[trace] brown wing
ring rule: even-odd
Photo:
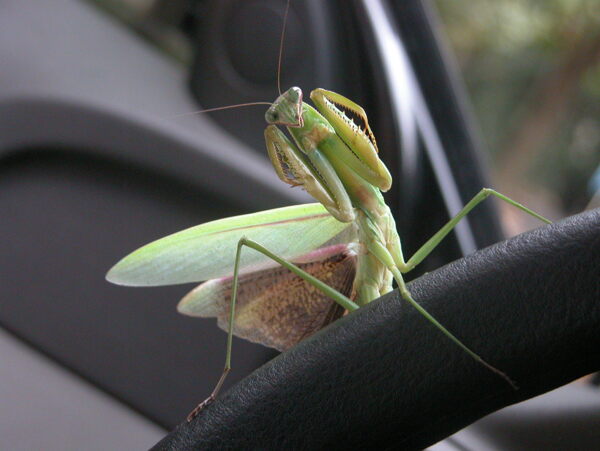
[[[238,296],[234,326],[234,335],[283,351],[294,345],[343,315],[344,309],[307,282],[281,266],[239,276]],[[336,245],[313,252],[301,258],[297,264],[302,269],[345,295],[350,296],[355,275],[356,259],[354,252],[350,251],[346,245]],[[232,286],[232,278],[210,280],[200,285],[183,299],[179,310],[194,316],[217,317],[219,326],[224,330],[228,330],[229,310]],[[191,305],[190,299],[203,298],[200,309],[180,308],[183,304]]]

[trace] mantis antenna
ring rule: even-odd
[[[263,105],[267,105],[271,106],[272,104],[271,102],[261,101],[256,102],[252,102],[223,106],[205,109],[184,113],[176,115],[172,117],[179,117],[218,111],[222,110],[233,109],[243,107]]]
[[[281,69],[283,50],[283,46],[285,38],[285,33],[287,22],[288,13],[289,13],[290,0],[287,0],[286,7],[283,20],[282,32],[280,37],[279,54],[278,58],[277,77],[277,87],[279,95],[283,94],[282,93],[281,88]]]
[[[274,102],[258,101],[256,102],[252,102],[236,104],[204,109],[175,115],[174,117],[180,117],[190,115],[200,114],[244,107],[264,105],[272,106]],[[290,0],[287,0],[283,20],[282,32],[280,38],[278,58],[277,75],[277,87],[279,95],[282,95],[281,86],[281,70],[283,51],[283,47],[285,39],[285,33],[290,4]]]

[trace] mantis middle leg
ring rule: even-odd
[[[209,397],[201,403],[188,415],[187,420],[189,422],[204,408],[215,400],[222,387],[227,375],[231,369],[231,358],[233,338],[233,332],[235,317],[235,310],[239,285],[238,281],[241,253],[244,246],[251,248],[265,255],[294,273],[318,289],[345,309],[351,311],[358,309],[360,307],[347,297],[287,260],[273,253],[255,241],[243,237],[239,240],[236,251],[233,279],[232,293],[229,314],[226,358],[223,372]]]
[[[458,213],[425,243],[405,262],[402,256],[402,252],[399,248],[399,243],[393,244],[392,255],[397,267],[402,273],[406,273],[410,271],[425,259],[437,246],[454,228],[458,223],[462,219],[475,207],[490,196],[493,196],[550,225],[551,221],[547,219],[523,205],[496,191],[489,188],[483,188],[480,192],[473,197]]]

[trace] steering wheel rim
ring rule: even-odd
[[[182,424],[152,449],[277,448],[302,445],[308,448],[374,446],[381,448],[419,449],[430,445],[486,415],[505,406],[536,396],[600,368],[600,302],[600,239],[600,210],[594,210],[540,228],[487,248],[421,277],[408,285],[416,299],[445,325],[487,360],[507,373],[519,386],[518,391],[463,353],[431,326],[393,292],[342,319],[260,368],[207,408],[192,422]]]

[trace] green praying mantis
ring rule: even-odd
[[[269,157],[278,176],[282,182],[305,189],[318,203],[286,207],[213,221],[165,237],[140,248],[118,262],[107,274],[107,280],[116,284],[132,286],[156,286],[205,281],[184,297],[177,306],[180,313],[193,316],[217,318],[219,326],[228,332],[225,368],[211,395],[188,416],[188,421],[216,398],[231,367],[232,339],[234,335],[284,351],[343,315],[369,303],[392,290],[394,280],[402,297],[467,354],[514,386],[508,376],[488,363],[458,339],[415,301],[406,286],[404,276],[426,258],[463,217],[490,195],[498,198],[546,223],[550,221],[515,201],[491,189],[484,188],[409,258],[405,260],[393,217],[382,195],[392,184],[391,174],[379,157],[376,141],[363,108],[340,94],[317,88],[309,94],[315,108],[304,102],[301,89],[293,86],[279,96],[264,115],[268,125],[264,133]],[[255,252],[242,252],[246,246]],[[278,126],[286,127],[289,137]]]

